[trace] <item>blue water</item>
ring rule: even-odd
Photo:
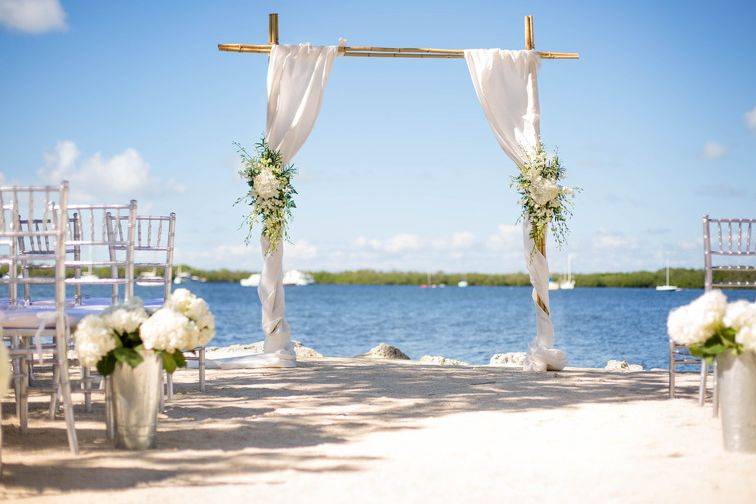
[[[410,286],[351,286],[313,285],[286,288],[286,310],[294,338],[328,356],[355,356],[382,342],[395,345],[414,359],[426,354],[446,356],[478,364],[486,364],[495,352],[525,351],[534,334],[534,311],[529,287],[483,287],[422,289]],[[668,355],[666,321],[668,311],[701,295],[703,291],[657,292],[652,289],[578,288],[572,291],[555,291],[550,293],[557,348],[565,349],[571,366],[603,367],[609,359],[625,359],[648,368],[666,368]],[[260,324],[260,305],[255,288],[243,288],[237,284],[204,284],[192,283],[185,286],[207,300],[216,316],[218,329],[214,345],[254,342],[262,339]],[[755,299],[755,291],[727,291],[729,299]]]
[[[286,288],[286,313],[295,339],[327,356],[352,356],[363,353],[383,341],[396,346],[415,359],[427,354],[454,358],[477,364],[486,364],[494,353],[527,350],[527,345],[534,335],[534,313],[530,287],[483,287],[422,289],[414,286],[353,286],[313,285]],[[569,366],[603,367],[609,359],[622,359],[651,368],[666,368],[668,355],[666,317],[672,308],[685,304],[702,294],[702,290],[686,290],[679,292],[658,292],[652,289],[578,288],[571,291],[554,291],[550,293],[552,314],[557,348],[567,351]],[[213,347],[262,340],[260,305],[256,290],[231,283],[189,283],[182,285],[207,300],[216,317],[217,333]],[[756,299],[756,291],[726,291],[729,299]],[[160,289],[136,287],[136,295],[145,299],[159,297]],[[109,288],[93,287],[90,295],[108,296]],[[39,292],[40,296],[50,297],[51,292]]]

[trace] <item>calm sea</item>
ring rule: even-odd
[[[534,316],[530,289],[521,287],[483,287],[422,289],[410,286],[353,286],[314,285],[286,288],[287,315],[294,338],[328,356],[355,356],[382,342],[395,345],[414,359],[427,354],[454,358],[477,364],[486,364],[494,353],[525,350],[534,333]],[[557,347],[567,351],[570,366],[603,367],[609,359],[624,359],[648,368],[665,368],[667,364],[666,318],[670,309],[688,303],[703,291],[660,292],[650,289],[578,288],[571,291],[555,291],[550,294]],[[256,289],[242,287],[237,284],[203,284],[193,282],[183,285],[207,300],[216,316],[218,331],[214,344],[220,346],[261,340],[260,307]],[[729,298],[755,300],[756,291],[733,291],[727,293]]]
[[[487,364],[493,353],[525,351],[534,334],[534,314],[529,287],[483,287],[422,289],[414,286],[355,286],[313,285],[286,288],[286,313],[295,339],[327,356],[356,356],[383,342],[396,346],[415,359],[427,354],[459,359],[476,364]],[[702,294],[702,290],[686,290],[679,292],[658,292],[652,289],[606,288],[577,288],[571,291],[552,291],[550,295],[557,347],[566,351],[570,366],[603,367],[609,359],[622,359],[651,368],[666,368],[668,355],[666,321],[668,312]],[[206,283],[188,282],[183,285],[208,301],[217,321],[217,334],[212,346],[257,342],[262,339],[260,307],[256,289],[229,283]],[[729,299],[756,299],[756,291],[726,291]],[[136,287],[136,294],[144,299],[159,297],[159,289]],[[93,287],[90,295],[108,296],[109,288]],[[51,297],[46,286],[33,297]]]

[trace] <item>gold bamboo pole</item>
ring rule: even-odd
[[[269,13],[269,45],[277,45],[279,42],[278,17],[278,13]]]
[[[533,19],[531,15],[527,15],[524,19],[525,46],[529,50],[533,50],[535,47],[534,41],[533,24]]]
[[[345,46],[339,49],[343,56],[363,57],[418,58],[464,59],[464,49],[425,49],[405,48],[386,48],[372,47],[368,49],[358,46]],[[254,53],[266,54],[270,52],[271,44],[218,44],[218,49],[223,52]],[[541,59],[579,59],[579,53],[571,52],[537,51]]]
[[[425,48],[411,47],[386,47],[364,46],[345,46],[340,48],[340,53],[345,56],[356,57],[391,58],[413,58],[424,59],[428,58],[449,59],[459,59],[464,58],[464,49],[456,49]],[[269,18],[269,44],[218,44],[218,50],[225,52],[254,53],[265,54],[270,52],[272,46],[279,43],[278,17],[276,13],[270,13]],[[542,59],[579,59],[579,53],[571,52],[538,51],[538,53]],[[534,49],[533,23],[532,16],[525,16],[525,36],[526,48]]]
[[[526,15],[524,21],[525,45],[527,50],[534,50],[535,48],[533,23],[533,19],[531,15]],[[546,240],[547,230],[544,229],[540,240],[538,240],[538,250],[546,259]],[[536,303],[548,316],[550,313],[549,309],[545,304],[538,294],[536,297]]]

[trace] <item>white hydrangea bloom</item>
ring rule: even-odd
[[[675,343],[688,346],[694,344],[703,342],[713,335],[716,329],[722,324],[727,308],[726,296],[720,291],[716,290],[708,292],[688,305],[676,309],[670,312],[667,323],[669,335]]]
[[[8,352],[4,343],[0,342],[0,397],[4,397],[8,391],[9,384],[11,376],[11,366]]]
[[[133,333],[138,330],[141,324],[148,318],[146,312],[142,307],[134,308],[119,307],[111,311],[105,312],[102,317],[107,325],[117,334]]]
[[[81,320],[78,324],[74,334],[75,350],[82,365],[86,367],[94,367],[105,355],[116,347],[116,341],[115,336],[110,329],[108,325],[102,317],[95,315],[88,315]]]
[[[280,185],[278,179],[269,166],[265,165],[262,168],[259,174],[254,177],[253,182],[253,188],[256,198],[263,200],[275,198],[280,193]]]
[[[215,320],[205,300],[196,296],[188,290],[182,288],[174,291],[169,299],[166,303],[166,307],[177,311],[185,316],[195,323],[198,329],[200,334],[197,346],[204,346],[211,341],[215,334]]]
[[[734,328],[735,329],[740,329],[746,326],[753,326],[756,322],[756,304],[744,300],[740,300],[728,304],[723,321],[725,326]]]
[[[149,350],[164,350],[170,352],[175,350],[188,351],[197,347],[200,337],[200,332],[195,323],[179,312],[168,307],[164,307],[155,312],[149,319],[142,324],[140,332],[141,338],[145,348]]]
[[[544,206],[545,205],[557,197],[559,193],[559,187],[556,182],[539,176],[532,181],[531,188],[531,196],[536,203],[540,206]]]

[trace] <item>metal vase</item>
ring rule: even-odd
[[[729,350],[717,356],[717,384],[719,391],[722,425],[725,449],[729,451],[748,452],[756,452],[756,352],[747,351],[738,356]]]
[[[149,354],[144,357],[144,361],[134,368],[118,362],[112,375],[113,409],[115,428],[116,447],[131,450],[143,450],[155,447],[155,438],[161,391],[162,360],[156,354]]]

